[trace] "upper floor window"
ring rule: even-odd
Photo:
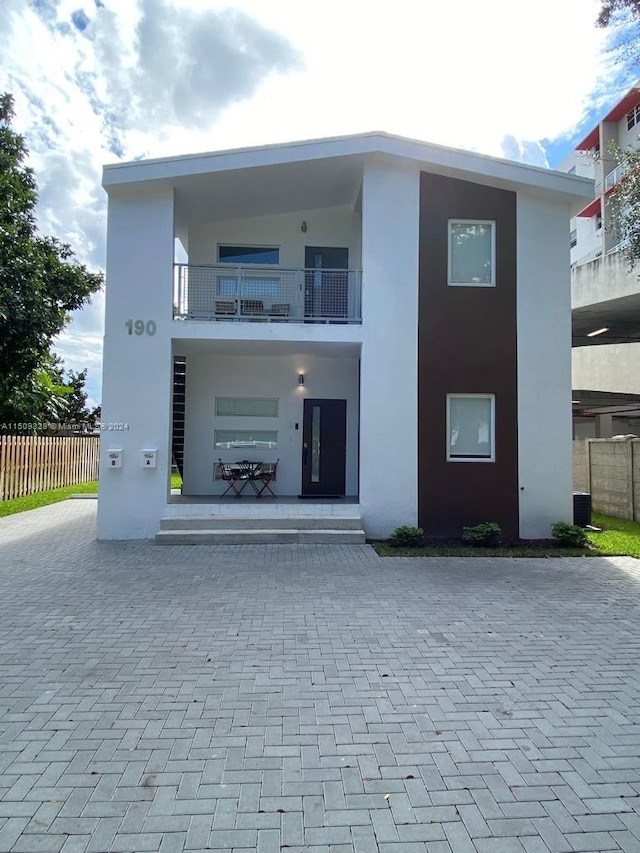
[[[597,142],[593,149],[593,154],[594,160],[599,160],[600,156],[600,144],[598,143]]]
[[[640,124],[640,102],[627,115],[627,130],[631,130],[636,124]]]
[[[573,229],[570,233],[570,248],[574,248],[577,244],[577,229]]]
[[[218,248],[218,259],[220,263],[226,263],[235,264],[241,266],[251,264],[264,265],[279,264],[279,248],[268,247],[221,245]]]
[[[448,285],[455,286],[491,287],[496,285],[495,266],[495,222],[476,220],[448,220]]]
[[[595,214],[595,230],[597,231],[601,230],[602,226],[602,214],[603,213],[599,212]]]

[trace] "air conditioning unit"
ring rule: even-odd
[[[591,524],[591,494],[583,492],[573,492],[573,524],[584,528]]]

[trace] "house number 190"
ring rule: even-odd
[[[154,336],[157,330],[157,325],[155,321],[151,320],[146,321],[129,319],[124,323],[129,335],[134,334],[140,336],[146,333],[148,336]]]

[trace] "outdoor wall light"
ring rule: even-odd
[[[298,385],[300,386],[304,386],[305,382],[305,375],[302,373],[298,375]]]
[[[307,225],[306,221],[302,221],[301,226],[301,232],[306,233],[307,231]]]

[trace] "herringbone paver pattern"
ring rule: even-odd
[[[71,502],[0,521],[0,850],[15,853],[193,851],[280,853],[558,853],[574,851],[640,851],[640,563],[631,559],[501,560],[379,559],[367,546],[156,547],[149,543],[100,543],[93,541],[95,503]]]

